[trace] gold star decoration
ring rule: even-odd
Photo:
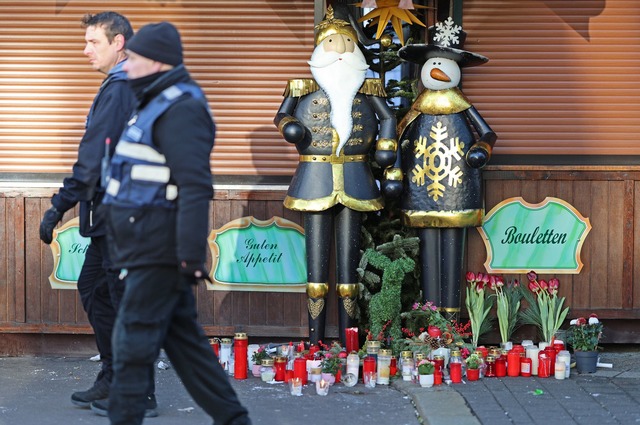
[[[426,27],[409,9],[421,8],[424,9],[429,6],[415,5],[411,2],[404,0],[379,0],[375,3],[377,7],[358,20],[358,22],[363,22],[371,19],[370,25],[378,24],[376,36],[376,40],[380,38],[388,22],[391,22],[393,28],[399,39],[401,44],[404,45],[404,38],[402,28],[402,22],[406,22],[409,24],[417,24]],[[362,7],[365,2],[361,2],[354,5]]]

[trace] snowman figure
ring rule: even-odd
[[[476,66],[488,62],[486,57],[462,49],[466,35],[460,26],[455,25],[449,17],[444,23],[439,23],[428,29],[430,44],[408,45],[398,51],[402,59],[422,65],[421,80],[425,89],[417,98],[409,111],[397,126],[402,153],[396,167],[403,177],[403,192],[400,203],[404,225],[419,229],[422,301],[433,301],[447,318],[457,320],[460,309],[460,290],[467,228],[481,226],[484,214],[481,168],[488,162],[497,137],[459,88],[462,67]]]

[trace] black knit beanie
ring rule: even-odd
[[[181,40],[179,33],[175,26],[168,22],[162,22],[146,25],[139,29],[131,39],[126,44],[126,49],[149,59],[166,64],[177,66],[183,62],[183,56]]]

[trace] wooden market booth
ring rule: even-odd
[[[633,0],[532,0],[513,2],[498,0],[466,0],[454,2],[468,36],[466,49],[489,56],[489,64],[463,71],[464,91],[499,136],[491,163],[484,171],[487,211],[506,198],[519,196],[534,204],[549,196],[564,199],[590,220],[593,227],[582,249],[583,270],[578,274],[558,276],[572,316],[597,313],[607,326],[606,343],[640,343],[640,224],[640,159],[640,75],[640,4]],[[48,280],[53,261],[49,248],[38,239],[38,225],[51,197],[73,165],[86,113],[102,77],[91,70],[82,54],[84,33],[79,24],[83,13],[103,11],[104,4],[96,1],[4,0],[0,2],[0,236],[0,354],[57,353],[83,348],[91,332],[76,291],[52,290]],[[129,17],[135,29],[146,23],[169,19],[180,28],[184,41],[186,65],[208,94],[218,130],[211,166],[215,176],[211,220],[212,230],[240,217],[253,216],[264,221],[276,215],[302,225],[301,216],[282,207],[287,186],[297,164],[296,150],[282,140],[272,123],[287,79],[310,77],[306,62],[313,49],[313,24],[322,17],[323,0],[259,0],[248,3],[210,0],[157,1],[153,0],[113,0],[108,7]],[[231,335],[238,328],[252,336],[301,339],[307,335],[306,295],[301,293],[210,291],[201,285],[197,290],[199,320],[209,335]],[[467,270],[483,270],[486,252],[478,232],[470,231],[467,252]],[[329,305],[327,336],[336,336],[335,305]]]

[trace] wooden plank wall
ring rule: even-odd
[[[487,211],[505,198],[521,196],[529,203],[538,203],[548,196],[561,198],[569,202],[584,216],[589,218],[593,227],[582,249],[583,271],[578,275],[557,275],[561,282],[560,294],[566,297],[573,317],[594,312],[609,323],[639,323],[627,319],[640,319],[640,248],[640,226],[635,226],[640,217],[640,167],[606,167],[515,167],[493,166],[485,171]],[[51,289],[47,279],[53,265],[50,248],[39,241],[38,234],[39,221],[49,204],[52,189],[0,189],[0,334],[87,334],[91,332],[76,291]],[[303,338],[307,335],[306,294],[298,294],[208,291],[203,284],[196,289],[199,319],[209,336],[231,335],[237,331],[244,331],[253,336]],[[285,189],[268,191],[234,190],[216,190],[211,206],[210,228],[218,228],[236,218],[252,215],[262,220],[280,216],[302,225],[302,215],[282,207]],[[467,249],[467,270],[482,271],[487,252],[477,231],[471,229]],[[332,290],[328,312],[327,337],[335,337],[337,320]],[[640,342],[640,335],[632,327],[619,334],[622,342]],[[67,213],[65,220],[75,216],[75,210]],[[505,276],[514,277],[525,280],[525,276]]]

